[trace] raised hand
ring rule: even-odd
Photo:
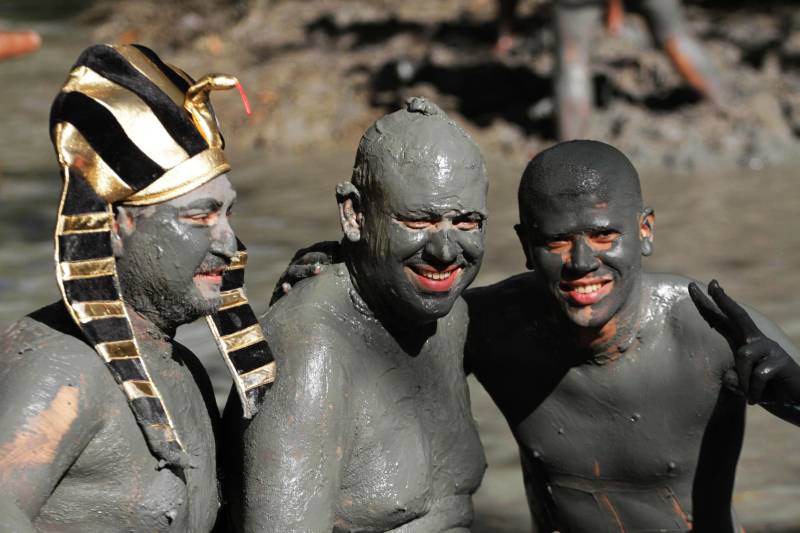
[[[710,300],[694,282],[689,284],[689,294],[698,310],[711,327],[716,330],[726,339],[734,354],[735,367],[740,389],[750,404],[775,402],[790,403],[800,402],[800,367],[779,344],[764,335],[746,311],[723,291],[716,280],[712,280],[708,287]]]
[[[297,251],[277,282],[269,302],[270,306],[291,290],[292,286],[304,279],[311,277],[320,273],[323,265],[340,262],[340,243],[336,241],[322,241]]]

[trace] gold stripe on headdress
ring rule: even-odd
[[[72,261],[65,261],[60,263],[62,279],[66,281],[70,280],[90,278],[113,275],[116,273],[115,260],[112,256],[107,258]]]
[[[100,343],[96,345],[96,349],[106,362],[119,359],[130,359],[139,357],[138,348],[134,340],[122,340],[120,341],[112,341]]]
[[[150,381],[136,380],[123,381],[122,386],[128,398],[131,400],[144,397],[158,398],[159,396],[155,390],[153,385]]]
[[[72,307],[75,311],[80,322],[85,323],[93,320],[111,318],[125,318],[126,316],[123,302],[120,300],[115,301],[101,301],[73,302]]]
[[[124,199],[123,203],[129,205],[149,205],[164,202],[175,198],[196,188],[230,170],[230,166],[227,162],[221,149],[209,148],[167,171],[157,180],[150,185]]]
[[[220,294],[221,298],[221,304],[219,308],[219,312],[225,310],[249,303],[241,287],[230,291],[225,291]]]
[[[98,196],[108,203],[114,203],[131,195],[133,191],[102,159],[83,136],[71,123],[61,122],[55,126],[55,142],[62,165],[77,169]]]
[[[107,109],[115,118],[131,141],[148,157],[163,168],[172,168],[188,158],[188,153],[172,137],[146,103],[133,92],[107,79],[85,66],[78,66],[70,73],[67,83],[62,87],[62,92],[79,92],[91,98]]]
[[[226,352],[232,352],[246,347],[264,340],[263,334],[260,326],[257,322],[255,325],[243,329],[231,334],[219,337],[224,344]]]
[[[233,270],[242,269],[246,267],[247,261],[248,256],[246,251],[238,251],[232,258],[230,263],[227,267],[227,270]]]
[[[74,215],[62,215],[61,220],[60,235],[106,231],[111,231],[111,215],[107,212],[89,213]]]
[[[240,378],[245,391],[247,391],[257,387],[271,383],[275,380],[276,374],[276,363],[273,361],[261,367],[246,373],[239,375]]]
[[[128,61],[137,70],[161,89],[179,108],[183,108],[183,104],[185,95],[147,56],[134,46],[122,45],[109,45]]]
[[[176,442],[182,447],[180,440],[175,432],[174,428],[170,425],[166,424],[155,423],[157,424],[151,424],[150,427],[158,431],[163,432],[166,441],[172,441]]]

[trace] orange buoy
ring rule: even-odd
[[[7,59],[33,52],[39,48],[41,44],[41,39],[38,33],[28,30],[26,31],[0,31],[0,60]]]

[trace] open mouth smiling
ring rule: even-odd
[[[427,292],[448,292],[458,278],[463,269],[462,265],[453,264],[442,270],[437,269],[431,266],[424,264],[413,264],[404,267],[414,283],[420,288]]]
[[[196,281],[197,280],[205,282],[214,284],[218,284],[222,282],[222,275],[224,271],[224,267],[220,267],[213,269],[209,270],[205,270],[197,272],[194,277]]]
[[[607,278],[586,278],[578,280],[564,281],[559,282],[559,290],[572,305],[585,306],[592,305],[598,302],[611,292],[614,284],[613,279]]]

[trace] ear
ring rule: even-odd
[[[530,239],[529,239],[527,230],[521,223],[515,225],[514,229],[517,235],[523,250],[526,260],[526,267],[529,271],[534,269],[534,264],[532,254],[530,247]]]
[[[340,222],[345,238],[352,242],[358,242],[361,238],[361,230],[363,226],[363,215],[360,204],[360,194],[356,187],[350,182],[341,182],[336,187],[336,195],[339,208]]]
[[[642,214],[640,216],[640,239],[642,242],[642,256],[650,256],[653,252],[653,237],[654,239],[653,231],[655,219],[655,215],[652,208],[647,207],[642,210]]]
[[[124,238],[132,234],[135,229],[135,218],[131,211],[122,206],[114,208],[115,216],[110,234],[113,257],[118,258],[124,256]]]

